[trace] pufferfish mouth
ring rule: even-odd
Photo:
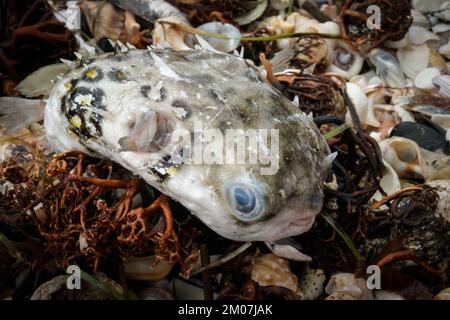
[[[253,222],[259,220],[266,215],[266,211],[265,198],[262,187],[256,182],[252,181],[252,184],[236,181],[235,182],[229,183],[225,185],[224,191],[229,210],[236,219],[241,222]]]

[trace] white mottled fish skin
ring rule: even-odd
[[[326,161],[329,148],[313,121],[261,77],[258,70],[239,57],[202,50],[176,51],[156,50],[131,50],[126,53],[104,55],[88,61],[65,75],[54,87],[46,105],[45,124],[47,137],[57,150],[74,149],[111,159],[143,178],[148,183],[178,201],[211,228],[224,237],[239,241],[272,241],[306,232],[311,228],[323,202],[322,184],[330,163]],[[192,133],[195,120],[202,121],[204,127],[219,129],[223,132],[227,129],[279,129],[279,169],[276,175],[261,175],[261,168],[269,165],[202,165],[182,163],[175,166],[169,155],[181,151],[183,145],[170,142],[171,133],[176,129],[186,129]],[[255,218],[251,221],[240,219],[250,213]]]

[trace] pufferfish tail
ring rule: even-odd
[[[9,135],[36,122],[43,120],[45,104],[43,100],[37,99],[28,99],[16,97],[0,97],[0,127],[2,129],[4,135]]]

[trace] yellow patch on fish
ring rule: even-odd
[[[91,69],[86,72],[86,77],[90,78],[94,78],[97,77],[98,74],[96,70],[95,69]]]
[[[70,124],[75,127],[77,128],[81,127],[82,122],[81,119],[78,115],[76,115],[70,118]]]
[[[176,168],[172,166],[172,167],[167,168],[167,173],[171,176],[175,174],[177,170]]]

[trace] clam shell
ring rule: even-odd
[[[420,45],[426,43],[427,41],[434,40],[438,40],[441,38],[432,32],[429,31],[423,27],[414,25],[411,25],[409,30],[408,33],[408,39],[410,44],[415,45]]]
[[[397,174],[393,168],[384,160],[383,159],[384,171],[383,176],[380,182],[380,185],[383,189],[386,194],[389,195],[393,194],[401,189],[401,185],[400,180]],[[383,196],[378,190],[370,200],[371,201],[377,201],[382,200]]]
[[[397,57],[400,64],[401,69],[410,79],[414,79],[421,71],[427,67],[429,63],[430,51],[426,44],[418,45],[411,45],[411,44],[407,46],[398,50],[397,53]]]
[[[352,51],[350,47],[343,41],[334,41],[331,46],[332,50],[329,50],[328,63],[328,67],[327,72],[335,73],[347,79],[351,79],[353,77],[357,75],[361,72],[364,61],[363,57],[356,52]]]
[[[434,88],[436,86],[435,85],[432,80],[440,75],[440,71],[438,68],[434,67],[432,68],[427,68],[421,71],[416,77],[414,81],[414,84],[417,88],[425,90],[429,90]]]

